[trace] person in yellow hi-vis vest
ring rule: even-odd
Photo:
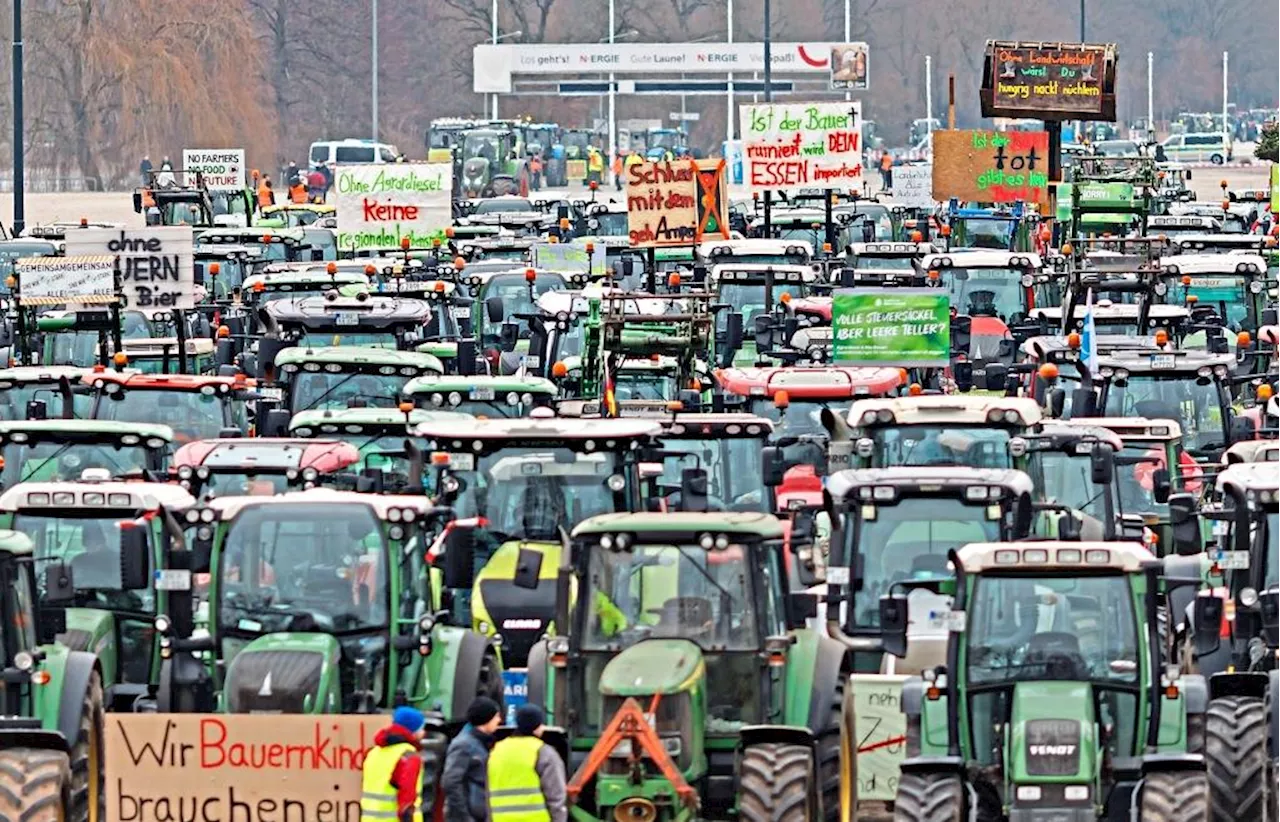
[[[422,807],[423,776],[422,761],[417,752],[424,734],[425,718],[422,712],[408,706],[400,706],[392,714],[392,725],[380,731],[375,737],[375,745],[365,755],[362,771],[362,790],[360,806],[362,820],[393,820],[397,822],[423,822]]]
[[[540,738],[545,727],[545,717],[541,708],[534,704],[524,704],[516,710],[516,733],[496,743],[488,758],[488,789],[490,822],[567,822],[566,775],[564,763],[552,747],[542,742]]]

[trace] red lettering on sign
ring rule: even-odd
[[[843,153],[858,152],[859,135],[855,132],[833,132],[828,135],[828,153]]]
[[[364,222],[388,221],[414,221],[418,219],[420,210],[419,206],[385,204],[365,199],[362,202]]]

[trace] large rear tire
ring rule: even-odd
[[[1206,774],[1199,772],[1183,772],[1151,773],[1143,779],[1139,818],[1140,822],[1206,822],[1210,821],[1209,783]]]
[[[71,775],[67,755],[58,751],[24,748],[0,749],[0,822],[63,822],[66,818],[71,795]]]
[[[966,818],[963,784],[958,776],[951,774],[905,773],[900,776],[894,804],[894,822],[960,822]]]
[[[81,705],[78,734],[70,753],[71,787],[71,803],[68,816],[69,822],[102,822],[106,819],[105,762],[103,742],[104,722],[103,692],[100,674],[95,671],[91,676]]]
[[[744,822],[813,822],[815,779],[814,765],[810,749],[803,746],[780,743],[764,743],[748,747],[744,752],[741,764],[739,818]]]
[[[1268,765],[1266,712],[1263,700],[1249,697],[1230,696],[1213,699],[1207,708],[1205,730],[1205,751],[1213,822],[1235,822],[1248,819],[1263,821],[1266,795],[1264,788]]]
[[[852,763],[845,761],[847,756],[844,752],[850,737],[845,725],[844,714],[844,694],[846,686],[846,675],[841,674],[831,697],[831,704],[826,727],[820,729],[816,747],[818,782],[822,797],[822,815],[824,822],[841,822],[842,788],[846,783],[846,778],[852,779]]]

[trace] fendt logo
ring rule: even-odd
[[[1035,756],[1065,756],[1074,754],[1076,750],[1077,746],[1073,745],[1053,745],[1041,744],[1039,745],[1029,745],[1028,750],[1029,754]]]

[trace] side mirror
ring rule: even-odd
[[[879,604],[881,639],[885,652],[901,658],[907,654],[908,602],[905,594],[892,594],[881,597]]]
[[[476,350],[474,338],[462,338],[457,343],[455,360],[457,373],[462,376],[470,376],[475,374],[476,364]]]
[[[1093,391],[1087,388],[1080,388],[1072,391],[1071,417],[1087,418],[1096,416],[1096,396]]]
[[[762,451],[763,469],[763,482],[766,487],[776,487],[782,484],[786,469],[782,448],[775,446],[766,446]]]
[[[502,323],[504,316],[504,304],[502,298],[498,296],[486,298],[485,303],[486,316],[489,323],[496,324]]]
[[[244,433],[237,427],[231,426],[221,427],[218,434],[218,438],[223,439],[236,438],[240,438],[244,436]]]
[[[137,213],[141,213],[143,210],[143,204],[141,192],[134,191],[132,196],[133,210]]]
[[[474,564],[475,534],[473,528],[454,525],[447,533],[444,543],[444,586],[451,589],[470,589],[474,582]]]
[[[1193,604],[1193,624],[1195,653],[1199,657],[1205,657],[1217,651],[1220,645],[1220,635],[1225,601],[1215,596],[1197,596]]]
[[[287,408],[270,408],[259,426],[260,435],[266,437],[282,437],[287,436],[288,424],[291,418],[291,414]]]
[[[1162,467],[1154,470],[1152,474],[1152,491],[1155,502],[1163,505],[1169,501],[1171,490],[1171,481],[1170,474],[1167,468]]]
[[[787,612],[788,629],[801,629],[805,627],[808,619],[812,619],[818,617],[818,599],[816,595],[806,592],[792,592],[788,595]]]
[[[48,564],[45,569],[43,604],[58,605],[74,602],[74,582],[70,566],[59,561]]]
[[[1072,511],[1066,509],[1062,514],[1058,521],[1057,531],[1059,539],[1065,541],[1079,541],[1081,537],[1082,525],[1081,519]]]
[[[1034,509],[1029,495],[1023,494],[1016,499],[1013,512],[1015,539],[1025,539],[1030,535],[1034,514]]]
[[[724,344],[725,353],[722,363],[725,367],[731,366],[733,354],[742,346],[744,338],[744,318],[741,312],[734,311],[729,313],[726,318],[726,330]]]
[[[1004,391],[1006,386],[1008,375],[1008,368],[1004,364],[996,363],[987,363],[985,370],[985,382],[984,386],[985,390],[994,391]]]
[[[44,400],[34,399],[28,402],[26,408],[26,420],[48,420],[48,415],[47,404]]]
[[[1065,409],[1066,396],[1066,392],[1063,388],[1055,387],[1048,390],[1046,394],[1046,401],[1045,406],[1049,416],[1055,418],[1061,418]]]
[[[681,510],[688,512],[708,512],[708,479],[706,471],[700,468],[683,468],[681,476]]]
[[[120,535],[120,555],[121,589],[129,591],[147,590],[150,579],[148,531],[146,527],[130,523],[122,523]]]
[[[214,358],[216,365],[220,367],[234,364],[235,350],[235,346],[233,340],[227,338],[217,339]]]
[[[1181,555],[1195,555],[1204,549],[1195,495],[1188,493],[1180,493],[1169,496],[1170,522],[1173,534],[1174,551]]]
[[[1091,453],[1091,482],[1096,486],[1110,486],[1114,479],[1114,454],[1110,447],[1100,444],[1094,444]]]
[[[519,551],[513,578],[513,584],[518,588],[533,590],[539,586],[540,574],[544,556],[542,552],[522,547]]]
[[[519,336],[519,326],[513,321],[501,322],[499,338],[499,348],[505,352],[511,352],[515,350]]]

